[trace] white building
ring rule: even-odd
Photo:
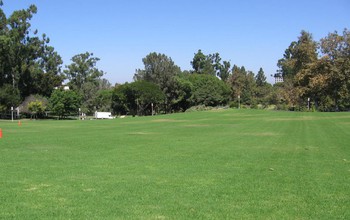
[[[280,76],[275,75],[274,77],[275,79],[275,85],[277,83],[284,82],[283,78],[284,77]]]

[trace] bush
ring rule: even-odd
[[[27,97],[26,97],[19,107],[21,112],[27,117],[30,117],[41,118],[45,117],[44,113],[48,106],[49,105],[48,100],[47,98],[40,95],[31,95]]]
[[[200,105],[196,105],[198,106],[193,106],[185,111],[187,112],[191,112],[206,111],[211,110],[214,108],[210,106]]]
[[[232,108],[238,108],[238,102],[234,101],[232,101],[229,103],[229,107]]]
[[[275,110],[280,110],[285,111],[289,110],[289,108],[287,104],[283,103],[281,104],[277,104]]]

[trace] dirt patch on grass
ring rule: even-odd
[[[152,120],[152,122],[176,122],[176,120],[172,119],[154,119],[156,120]]]
[[[260,132],[256,133],[257,132],[253,133],[241,133],[241,135],[247,136],[251,136],[264,137],[267,136],[265,137],[272,136],[278,136],[279,134],[272,132]]]
[[[187,124],[189,125],[184,125],[184,127],[209,127],[209,125],[207,124]]]
[[[96,191],[92,188],[84,188],[83,191],[85,192],[89,192]]]
[[[157,133],[149,132],[131,132],[127,134],[131,135],[154,135]]]
[[[236,117],[264,117],[264,114],[256,114],[240,113],[232,113],[228,114],[223,114],[223,116]]]

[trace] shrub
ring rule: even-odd
[[[206,111],[211,110],[214,108],[210,106],[200,105],[196,105],[198,106],[193,106],[185,111],[187,112],[191,112]]]

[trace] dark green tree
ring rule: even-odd
[[[130,87],[129,88],[129,83],[127,83],[120,85],[116,85],[113,91],[112,96],[112,102],[111,106],[113,111],[113,114],[122,115],[128,115],[126,114],[136,115],[136,111],[132,112],[133,110],[137,108],[136,103],[134,100],[137,98],[133,96],[133,93]],[[131,102],[127,101],[130,100]]]
[[[121,114],[142,115],[152,115],[152,104],[155,111],[159,108],[159,106],[163,101],[165,97],[163,93],[160,89],[158,85],[150,82],[140,80],[132,83],[127,83],[123,85],[116,87],[112,95],[112,106],[115,114]]]
[[[266,77],[262,68],[260,68],[257,75],[255,77],[256,83],[258,87],[264,86],[267,82],[266,81]]]
[[[173,92],[172,97],[174,97],[171,104],[172,106],[172,110],[176,112],[183,112],[190,108],[191,104],[193,86],[191,82],[186,77],[186,73],[180,75],[175,78],[174,84],[174,88]]]
[[[165,112],[171,112],[171,104],[174,97],[172,97],[173,92],[174,88],[174,80],[175,76],[181,73],[180,68],[173,62],[171,58],[163,54],[153,52],[146,56],[143,60],[144,65],[144,69],[137,69],[133,80],[138,81],[142,80],[154,83],[158,85],[165,95],[165,98],[163,104]]]
[[[275,104],[276,102],[274,97],[273,90],[272,86],[266,81],[266,77],[262,68],[260,68],[257,75],[255,77],[256,86],[255,91],[255,97],[256,103],[262,105],[262,107],[266,107],[270,104],[269,102],[271,101],[271,104]]]
[[[50,111],[59,117],[59,119],[64,118],[71,115],[77,115],[79,111],[79,108],[81,104],[81,98],[75,91],[71,90],[66,91],[60,90],[58,89],[53,92],[49,100]]]
[[[187,76],[187,78],[192,85],[192,90],[191,101],[192,105],[198,105],[213,106],[226,105],[229,100],[230,92],[229,88],[226,83],[214,76],[206,74],[192,74]]]
[[[192,68],[193,68],[195,73],[202,74],[205,66],[206,64],[206,59],[207,61],[206,55],[203,54],[201,50],[198,50],[198,51],[194,56],[193,60],[191,62]]]
[[[113,89],[101,89],[99,90],[98,91],[96,97],[93,104],[95,106],[96,110],[104,112],[111,112],[112,110],[112,101]]]
[[[62,62],[61,58],[54,50],[54,48],[48,45],[50,41],[48,37],[44,34],[39,38],[37,30],[32,31],[30,21],[33,15],[37,13],[37,9],[35,5],[31,5],[28,9],[15,11],[7,19],[1,8],[0,11],[0,88],[6,85],[11,85],[14,91],[11,94],[19,93],[22,100],[31,94],[37,94],[49,96],[54,88],[62,83],[63,79],[60,68]],[[10,105],[2,100],[0,100],[1,105]]]
[[[11,107],[15,107],[19,105],[21,99],[20,95],[20,91],[16,88],[14,90],[11,84],[6,84],[1,87],[0,88],[0,112],[5,112],[10,111]]]
[[[226,82],[227,81],[229,77],[231,72],[230,73],[231,69],[231,63],[228,61],[223,61],[223,63],[224,64],[220,65],[218,75],[221,79],[222,80]]]
[[[224,81],[226,81],[230,73],[230,69],[231,65],[229,61],[225,61],[221,62],[222,60],[219,53],[216,53],[207,55],[203,54],[201,50],[197,50],[199,51],[194,55],[193,61],[192,59],[191,64],[194,70],[193,72],[199,74],[207,74],[211,75],[218,76]]]
[[[130,84],[133,88],[136,93],[137,111],[139,116],[140,115],[151,115],[152,113],[152,104],[154,109],[158,109],[158,107],[163,101],[165,97],[165,95],[159,87],[158,85],[145,81],[138,81]]]

